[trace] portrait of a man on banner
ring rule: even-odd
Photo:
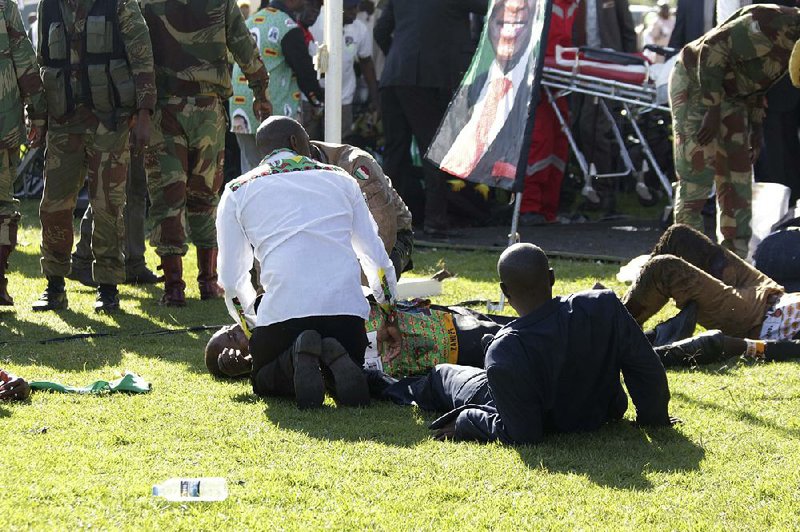
[[[537,80],[537,68],[544,53],[548,0],[493,0],[478,49],[426,155],[428,159],[449,174],[472,181],[508,189],[513,188],[521,152],[526,141],[525,134],[533,90]]]

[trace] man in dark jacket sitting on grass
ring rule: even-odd
[[[537,443],[548,433],[595,430],[607,422],[621,419],[627,409],[628,399],[620,381],[620,371],[635,406],[637,423],[644,425],[670,425],[672,421],[668,413],[669,391],[664,367],[640,328],[614,294],[609,291],[588,291],[565,297],[552,297],[554,275],[544,251],[531,244],[515,244],[502,254],[498,263],[501,288],[520,318],[503,327],[488,343],[485,370],[449,364],[438,365],[428,376],[416,381],[404,380],[390,388],[426,409],[450,412],[431,424],[438,438],[451,438],[460,440],[499,441],[515,444]]]

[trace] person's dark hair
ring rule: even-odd
[[[527,243],[520,243],[510,247],[503,252],[498,262],[498,273],[507,293],[519,297],[550,297],[553,278],[547,257],[543,250],[535,245]]]
[[[292,150],[301,155],[310,156],[310,141],[307,133],[300,123],[291,118],[283,116],[272,116],[261,123],[256,132],[256,143],[262,155],[266,155],[276,150],[283,149],[287,149]]]

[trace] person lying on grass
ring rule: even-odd
[[[685,225],[673,225],[662,236],[631,287],[621,300],[638,323],[643,324],[673,298],[681,313],[656,328],[652,344],[659,346],[659,328],[682,330],[675,339],[681,339],[694,332],[696,322],[709,329],[708,333],[668,346],[656,348],[665,366],[701,364],[715,362],[728,357],[743,355],[759,360],[782,360],[800,356],[800,293],[785,291],[783,287],[727,249],[714,243],[705,235]],[[670,327],[670,322],[680,322],[679,327]]]
[[[13,400],[22,400],[26,399],[30,396],[31,390],[29,384],[22,378],[8,372],[4,370],[0,369],[0,401]]]
[[[714,243],[705,235],[685,225],[673,225],[662,236],[631,287],[622,299],[626,307],[638,323],[643,324],[660,310],[671,298],[681,310],[693,301],[697,306],[696,322],[708,329],[718,329],[730,337],[769,340],[800,339],[800,292],[786,292],[782,286],[727,249]]]
[[[483,336],[494,334],[513,319],[505,316],[487,316],[463,307],[447,307],[432,305],[426,301],[417,300],[397,305],[397,323],[404,339],[399,355],[389,359],[385,343],[375,339],[375,348],[381,363],[375,367],[394,377],[402,377],[424,374],[439,363],[450,362],[476,367],[484,367],[484,357]],[[249,354],[248,340],[239,325],[224,326],[210,338],[205,349],[205,363],[210,373],[217,377],[236,377],[251,373],[252,359]],[[272,396],[279,390],[291,397],[293,368],[291,357],[285,354],[271,365],[269,384],[274,387],[278,382],[278,390],[272,390]],[[368,336],[379,329],[382,313],[378,304],[371,302],[367,326]]]
[[[515,244],[502,253],[498,263],[501,289],[520,317],[502,328],[488,343],[484,370],[449,364],[438,365],[426,376],[411,382],[406,379],[389,388],[395,398],[405,393],[407,403],[414,402],[424,409],[449,412],[431,425],[438,439],[451,438],[459,440],[498,441],[513,444],[538,443],[547,433],[591,431],[607,422],[621,419],[628,408],[628,398],[620,381],[620,371],[636,409],[636,422],[641,425],[668,426],[676,422],[667,412],[670,395],[664,367],[640,328],[612,291],[595,290],[554,298],[551,293],[555,278],[544,251],[531,244]]]
[[[732,357],[742,357],[745,361],[756,362],[782,361],[800,358],[800,340],[757,340],[732,337],[724,334],[719,330],[710,330],[687,339],[663,346],[654,348],[665,368],[674,367],[689,367],[720,362]]]

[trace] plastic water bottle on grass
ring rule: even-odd
[[[173,478],[152,487],[152,495],[162,497],[169,501],[176,502],[200,502],[223,501],[228,497],[227,483],[225,478],[217,477],[207,477],[203,478]]]

